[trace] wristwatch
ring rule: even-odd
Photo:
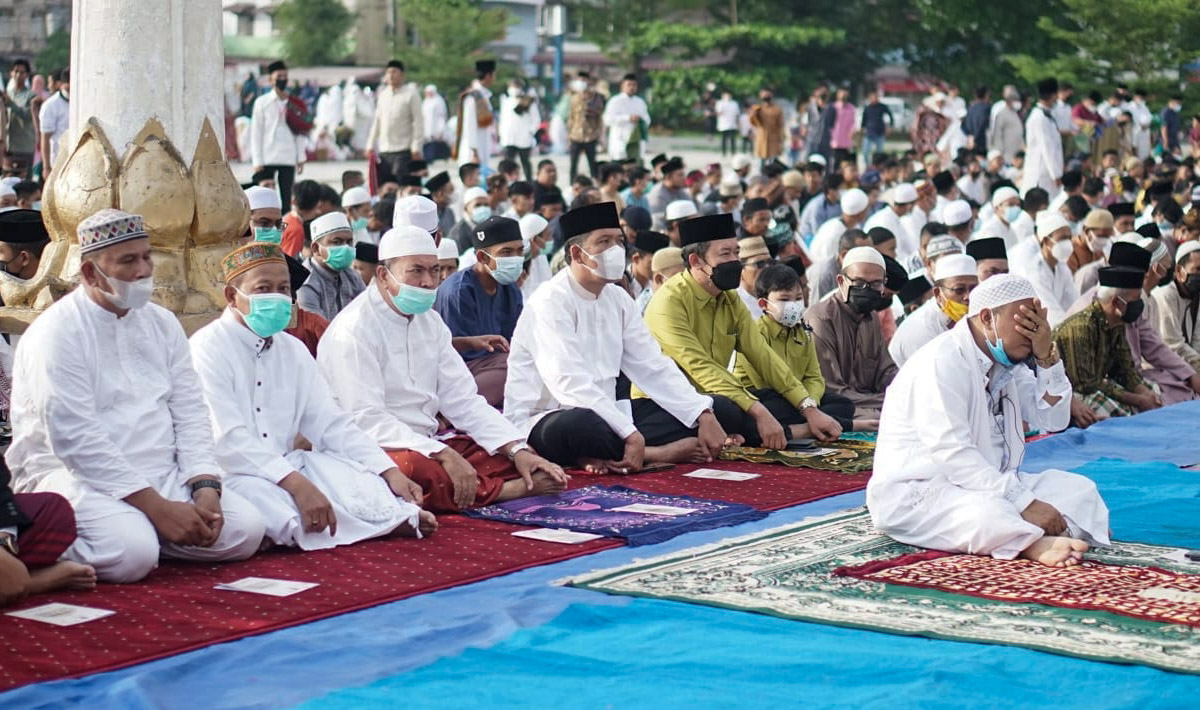
[[[0,533],[0,549],[5,550],[15,557],[19,556],[19,547],[17,539],[9,533]]]
[[[1048,368],[1059,362],[1060,358],[1056,342],[1052,341],[1050,351],[1045,360],[1034,359],[1037,365],[1042,368]]]
[[[814,398],[810,397],[806,397],[799,405],[799,409],[802,413],[811,408],[814,408],[818,406],[818,404]]]
[[[205,488],[210,488],[215,490],[220,497],[222,490],[222,484],[219,480],[213,479],[201,479],[191,484],[190,488],[192,496],[199,490]]]
[[[526,451],[533,452],[532,448],[526,443],[518,443],[510,447],[506,452],[506,454],[510,460],[514,460],[517,454],[522,451]]]

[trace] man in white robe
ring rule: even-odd
[[[476,78],[465,92],[459,96],[458,127],[458,138],[456,158],[459,165],[467,163],[475,163],[483,167],[485,177],[488,172],[487,165],[492,153],[491,138],[495,117],[491,103],[492,93],[490,89],[495,80],[496,62],[491,60],[476,61]]]
[[[567,478],[560,467],[535,454],[514,426],[479,395],[473,377],[452,345],[450,331],[432,307],[439,268],[437,248],[427,231],[411,225],[390,230],[379,243],[379,264],[373,284],[338,315],[323,336],[317,362],[341,407],[350,413],[359,427],[389,454],[401,471],[423,489],[425,509],[450,512],[525,496],[563,491]],[[439,418],[444,417],[453,429],[443,430]]]
[[[1049,321],[1052,327],[1061,322],[1079,295],[1067,262],[1073,250],[1073,245],[1070,225],[1058,211],[1044,210],[1038,214],[1036,229],[1038,244],[1036,249],[1019,256],[1015,252],[1010,264],[1013,273],[1024,277],[1031,282],[1043,307],[1047,309]]]
[[[949,254],[938,259],[934,266],[934,296],[901,322],[888,346],[889,353],[898,367],[902,367],[920,348],[951,328],[967,313],[971,292],[979,283],[975,259],[965,254]]]
[[[559,218],[570,262],[526,304],[514,333],[504,401],[505,414],[543,455],[562,466],[586,468],[595,472],[634,473],[645,464],[713,461],[728,438],[713,412],[713,398],[699,394],[662,350],[645,325],[634,303],[617,283],[624,274],[624,237],[614,203],[606,202],[573,209]],[[616,399],[617,378],[623,373],[649,397],[632,401]]]
[[[218,459],[229,487],[253,502],[266,519],[266,536],[275,543],[310,550],[345,545],[398,531],[409,534],[431,532],[437,525],[432,515],[418,509],[422,490],[400,472],[388,456],[336,404],[304,343],[283,333],[291,314],[289,271],[281,249],[271,244],[248,244],[224,258],[226,309],[219,319],[199,330],[190,340],[193,359],[211,413]],[[310,443],[309,451],[294,447],[298,435]]]
[[[910,233],[903,220],[914,208],[918,197],[916,189],[911,183],[902,183],[884,193],[888,206],[875,212],[867,221],[863,229],[868,232],[873,228],[880,227],[887,229],[894,235],[897,241],[896,258],[901,264],[907,264],[919,250],[919,231]]]
[[[636,74],[626,74],[621,83],[621,91],[609,99],[602,116],[602,121],[608,128],[607,144],[610,158],[615,161],[630,159],[641,160],[644,152],[645,141],[641,139],[642,122],[648,130],[651,121],[645,101],[637,95],[638,84]],[[636,144],[636,149],[631,155],[627,147],[631,144]]]
[[[1026,145],[1024,169],[1020,185],[1022,194],[1034,187],[1042,187],[1052,197],[1058,194],[1064,169],[1061,134],[1051,113],[1054,105],[1057,101],[1058,83],[1056,79],[1050,78],[1038,82],[1039,102],[1030,112],[1025,125]]]
[[[852,188],[844,193],[840,199],[841,215],[828,220],[820,226],[808,248],[809,255],[814,262],[826,260],[837,255],[839,239],[846,230],[860,227],[865,221],[869,208],[869,199],[865,192],[857,188]]]
[[[213,455],[212,431],[183,330],[173,313],[149,301],[153,286],[150,240],[140,216],[105,208],[79,224],[81,286],[46,310],[27,331],[16,354],[12,417],[14,439],[6,454],[16,492],[54,492],[68,499],[75,510],[79,536],[64,557],[94,567],[101,582],[134,582],[146,576],[163,556],[212,562],[248,558],[260,548],[265,522],[252,505],[233,490],[222,490],[220,470]]]
[[[1018,237],[1012,226],[1023,214],[1020,197],[1015,188],[1004,186],[995,190],[991,197],[993,212],[990,217],[985,220],[978,231],[979,237],[995,237],[1003,239],[1006,248],[1011,249],[1019,243]]]
[[[1026,558],[1051,566],[1078,565],[1090,544],[1109,545],[1108,511],[1093,482],[1083,476],[1054,469],[1033,473],[1020,470],[1024,454],[1024,424],[1045,431],[1058,431],[1069,425],[1071,386],[1050,336],[1050,325],[1030,283],[1021,277],[998,274],[973,291],[968,317],[917,353],[893,381],[883,407],[873,475],[867,486],[867,502],[875,528],[903,543],[949,552],[988,555],[1001,559]],[[1032,356],[1037,371],[1023,363]]]

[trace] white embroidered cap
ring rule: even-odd
[[[893,188],[891,196],[890,203],[894,205],[901,205],[914,202],[918,199],[918,195],[915,186],[910,183],[902,183]]]
[[[1190,254],[1197,251],[1200,251],[1200,241],[1192,240],[1180,244],[1175,255],[1175,260],[1177,264]]]
[[[998,207],[1007,201],[1013,198],[1019,198],[1019,193],[1012,187],[1005,186],[997,189],[992,195],[991,200],[991,204]]]
[[[842,261],[842,268],[845,269],[854,264],[864,263],[878,266],[886,271],[886,266],[882,254],[873,247],[863,246],[850,249],[846,254]]]
[[[977,315],[984,309],[994,309],[1018,301],[1036,298],[1036,294],[1032,285],[1027,279],[1013,274],[997,274],[983,282],[971,292],[968,316],[972,317]]]
[[[949,227],[956,227],[969,223],[973,216],[972,208],[969,203],[964,200],[955,200],[945,205],[942,211],[942,221]]]
[[[359,186],[349,188],[342,194],[341,205],[343,208],[356,206],[372,202],[370,194],[366,188]]]
[[[934,281],[938,282],[951,278],[967,276],[977,276],[977,267],[975,259],[966,254],[952,253],[938,259],[934,266]]]
[[[438,246],[437,256],[439,260],[459,260],[459,253],[457,244],[453,239],[443,238]]]
[[[274,189],[258,186],[253,186],[245,190],[245,194],[249,203],[251,210],[266,209],[274,208],[282,211],[282,203],[278,192]]]
[[[431,234],[437,230],[439,223],[436,203],[426,197],[418,195],[410,195],[399,199],[396,204],[393,215],[393,227],[400,227],[410,225],[419,227]]]
[[[519,224],[522,238],[526,245],[536,236],[542,233],[548,225],[548,221],[543,217],[535,213],[530,213],[519,219]]]
[[[410,256],[430,256],[439,257],[439,251],[431,235],[426,231],[414,225],[404,225],[387,231],[380,240],[378,251],[378,259],[382,262],[395,258]]]
[[[347,218],[345,214],[341,212],[331,212],[314,219],[311,223],[311,238],[314,242],[325,236],[338,231],[352,231]]]
[[[1036,213],[1035,231],[1037,238],[1042,239],[1063,228],[1070,228],[1070,225],[1058,210],[1051,210],[1047,209]]]

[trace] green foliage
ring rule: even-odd
[[[70,66],[70,35],[68,31],[60,29],[49,35],[45,46],[37,55],[32,63],[35,72],[41,74],[52,74]]]
[[[355,17],[340,0],[286,0],[275,9],[274,21],[282,39],[286,59],[295,65],[308,66],[335,64],[345,59],[349,50],[347,35],[355,21]]]
[[[415,45],[401,48],[399,55],[404,61],[410,75],[420,78],[421,83],[433,83],[452,95],[458,88],[466,86],[474,76],[474,62],[489,55],[483,51],[484,45],[504,39],[508,26],[517,21],[503,8],[485,9],[470,0],[397,0],[397,17],[412,30],[416,37]],[[508,66],[501,62],[498,74],[498,82],[504,80],[503,73]]]

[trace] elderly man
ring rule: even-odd
[[[345,545],[398,531],[414,534],[431,533],[437,524],[432,515],[419,510],[421,488],[404,476],[380,447],[337,407],[309,352],[300,341],[280,335],[292,315],[288,267],[280,247],[267,244],[251,244],[235,250],[223,260],[227,308],[219,319],[199,330],[190,340],[192,356],[211,413],[218,461],[226,475],[227,485],[250,500],[266,519],[266,537],[277,544],[309,550]],[[299,435],[311,444],[307,450],[294,448]]]
[[[728,438],[713,412],[713,398],[700,395],[659,348],[631,301],[616,283],[623,277],[624,241],[613,202],[605,202],[570,210],[561,219],[569,264],[534,297],[523,312],[514,335],[504,411],[519,430],[528,432],[529,443],[554,463],[598,472],[635,473],[645,464],[713,461]],[[618,377],[623,374],[650,397],[624,402],[614,399]]]
[[[1153,295],[1157,308],[1156,326],[1166,345],[1186,360],[1189,365],[1200,372],[1200,330],[1197,326],[1197,317],[1200,301],[1200,242],[1190,241],[1179,245],[1175,255],[1176,263],[1172,280],[1154,290]]]
[[[1108,511],[1090,479],[1054,469],[1031,475],[1018,469],[1024,458],[1026,426],[1049,432],[1067,427],[1071,389],[1051,338],[1050,326],[1029,282],[1017,276],[998,275],[980,285],[972,295],[968,317],[916,354],[893,382],[882,414],[873,475],[867,486],[867,503],[875,528],[903,543],[948,552],[988,555],[1001,559],[1027,558],[1049,566],[1077,565],[1091,543],[1108,545]],[[1020,364],[1032,356],[1037,370]]]
[[[909,232],[902,222],[902,218],[910,213],[914,208],[917,198],[916,188],[908,183],[901,183],[885,193],[885,198],[888,206],[875,212],[866,222],[864,229],[868,231],[875,228],[883,228],[889,230],[897,240],[896,253],[895,258],[906,265],[919,250],[919,234]]]
[[[312,254],[303,264],[311,274],[297,293],[297,305],[330,321],[366,287],[357,272],[350,268],[355,257],[352,231],[344,213],[330,212],[314,220],[311,225],[312,243]]]
[[[871,247],[856,247],[848,252],[842,263],[842,270],[837,276],[837,290],[834,295],[817,304],[806,312],[806,321],[812,328],[818,356],[828,391],[847,397],[855,403],[858,418],[873,422],[878,419],[886,388],[896,375],[897,367],[887,350],[880,324],[874,313],[882,302],[886,275],[884,256]]]
[[[1070,225],[1058,211],[1046,210],[1038,214],[1036,225],[1037,249],[1019,259],[1015,253],[1011,265],[1013,272],[1028,279],[1037,291],[1039,300],[1047,310],[1049,321],[1053,327],[1061,322],[1078,295],[1067,261],[1074,249]]]
[[[652,275],[650,286],[641,293],[635,303],[639,314],[643,316],[654,294],[671,278],[684,270],[685,266],[682,257],[682,250],[678,247],[670,246],[657,251],[651,261],[651,271]]]
[[[140,216],[105,208],[79,224],[81,286],[46,310],[25,334],[16,356],[12,416],[14,439],[6,454],[17,492],[54,492],[68,499],[75,508],[78,536],[65,558],[92,566],[101,582],[134,582],[146,576],[163,556],[214,562],[247,558],[259,550],[265,523],[253,506],[234,491],[223,491],[207,410],[190,358],[186,337],[174,314],[149,302],[153,287],[150,239]]]
[[[864,191],[854,188],[845,192],[840,199],[840,215],[825,222],[817,231],[809,248],[810,257],[815,261],[827,259],[836,253],[839,236],[848,229],[860,228],[866,218],[869,207],[869,199]]]
[[[251,209],[247,235],[250,240],[278,244],[282,243],[283,216],[281,198],[276,190],[257,186],[252,186],[244,191]]]
[[[1005,185],[995,189],[991,195],[992,215],[982,223],[978,233],[983,236],[1001,238],[1006,248],[1012,248],[1019,242],[1018,237],[1011,227],[1023,214],[1020,196],[1013,187]]]
[[[507,373],[508,346],[523,307],[523,298],[517,282],[522,277],[524,265],[524,246],[519,223],[515,220],[499,217],[492,217],[477,225],[473,237],[475,263],[471,268],[457,271],[438,286],[435,308],[454,338],[500,337],[499,350],[475,349],[460,352],[473,377],[480,394],[494,407],[500,407],[504,399],[504,385]]]
[[[855,228],[846,231],[839,237],[837,254],[831,258],[813,263],[807,271],[807,286],[809,290],[809,303],[815,304],[836,289],[836,278],[842,267],[842,261],[850,250],[862,246],[872,247],[872,241],[863,230]]]
[[[934,272],[934,298],[913,312],[898,328],[888,347],[889,354],[898,367],[902,367],[921,347],[952,327],[965,316],[968,310],[971,291],[980,283],[975,259],[965,254],[950,254],[938,260]]]
[[[738,240],[738,255],[743,267],[737,293],[753,319],[757,320],[762,314],[762,310],[758,303],[758,298],[755,294],[755,282],[761,271],[773,263],[768,247],[762,237],[751,237]]]
[[[436,312],[432,312],[438,268],[438,252],[431,236],[419,227],[407,226],[390,230],[380,242],[380,262],[373,285],[360,295],[329,327],[318,354],[318,364],[338,403],[354,420],[424,492],[424,507],[435,512],[452,512],[529,495],[546,494],[564,490],[567,478],[560,468],[534,453],[513,425],[479,396],[473,377],[451,344],[450,332]],[[455,428],[452,436],[439,438],[439,413]]]
[[[975,260],[979,282],[982,282],[996,275],[1009,273],[1009,266],[1006,248],[1004,240],[998,237],[982,237],[968,242],[966,246],[966,254]]]
[[[728,415],[718,410],[718,417],[727,432],[741,435],[749,445],[781,450],[789,438],[837,439],[843,427],[818,409],[818,404],[798,378],[771,349],[736,293],[743,267],[739,259],[734,222],[730,215],[711,215],[684,221],[680,226],[686,268],[657,291],[646,312],[646,323],[667,356],[675,362],[699,391],[729,399],[737,406]],[[760,374],[765,387],[752,389],[746,386],[727,369],[736,351]]]
[[[1073,252],[1066,262],[1072,272],[1076,290],[1082,292],[1096,286],[1097,270],[1106,265],[1108,252],[1111,248],[1114,231],[1114,221],[1112,216],[1107,210],[1093,209],[1086,214],[1079,233],[1073,237]]]

